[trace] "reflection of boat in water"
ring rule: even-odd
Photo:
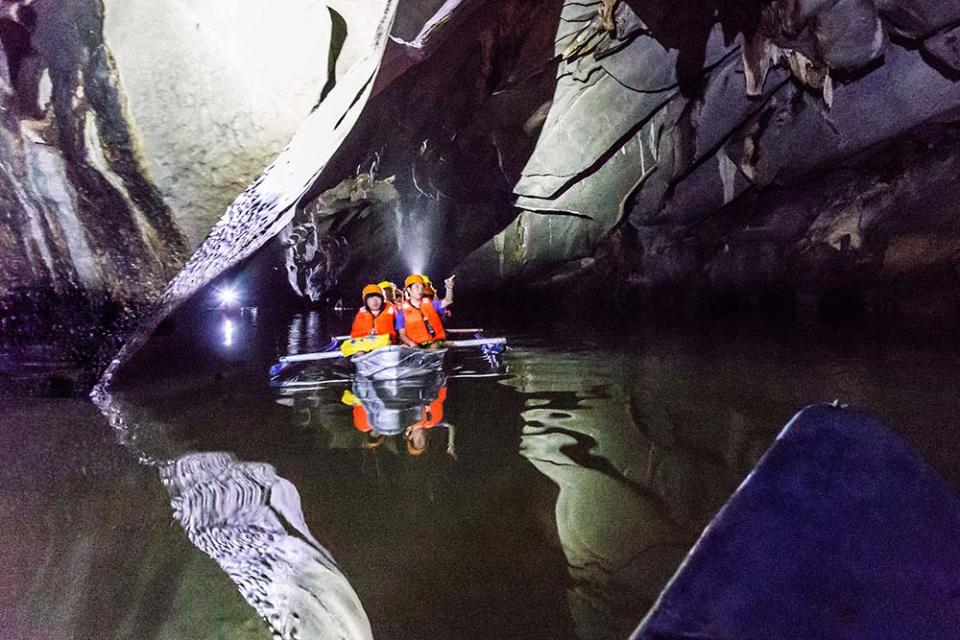
[[[377,435],[397,435],[414,426],[425,426],[427,422],[440,422],[434,416],[442,417],[442,403],[445,398],[445,388],[446,380],[442,372],[436,371],[431,374],[397,380],[378,380],[358,375],[354,381],[352,394],[356,402],[362,407],[366,423]],[[437,410],[438,399],[441,410]]]

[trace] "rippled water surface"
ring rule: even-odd
[[[500,377],[465,377],[483,371],[483,362],[403,388],[326,381],[349,374],[344,368],[302,374],[299,386],[279,390],[268,385],[267,369],[278,354],[321,348],[335,330],[310,313],[291,319],[210,315],[153,339],[126,386],[103,399],[101,409],[84,400],[3,398],[0,433],[0,638],[270,638],[270,631],[293,638],[625,638],[635,628],[700,532],[793,414],[808,403],[838,399],[873,411],[911,444],[955,487],[960,486],[960,437],[953,427],[960,404],[954,348],[895,346],[852,333],[788,338],[757,329],[646,331],[626,339],[621,332],[556,325],[542,331],[487,325],[487,335],[506,335],[510,344]]]

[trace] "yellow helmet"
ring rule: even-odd
[[[391,289],[396,290],[397,286],[393,283],[389,281],[383,280],[385,281],[380,282],[378,286],[384,290]]]

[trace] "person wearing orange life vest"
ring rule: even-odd
[[[351,330],[351,338],[361,338],[373,335],[388,334],[391,338],[391,342],[396,343],[398,339],[397,326],[397,319],[398,313],[394,305],[385,304],[383,291],[377,284],[367,284],[362,291],[362,297],[364,305],[356,314]]]
[[[412,347],[420,347],[435,348],[447,337],[439,314],[431,300],[423,295],[425,281],[420,274],[412,274],[405,279],[404,286],[408,299],[401,304],[400,311],[400,319],[398,323],[399,335],[402,344]]]
[[[394,305],[399,308],[401,302],[398,298],[398,288],[394,283],[385,280],[379,283],[380,288],[383,290],[386,302]]]
[[[442,318],[449,318],[451,315],[449,308],[453,303],[453,299],[454,275],[452,275],[444,281],[446,290],[444,299],[436,300],[437,292],[430,280],[425,274],[419,274],[424,280],[424,297],[428,298]]]

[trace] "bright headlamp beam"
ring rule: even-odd
[[[225,305],[232,305],[237,303],[239,299],[239,296],[236,290],[232,288],[228,288],[220,291],[218,294],[220,302]]]

